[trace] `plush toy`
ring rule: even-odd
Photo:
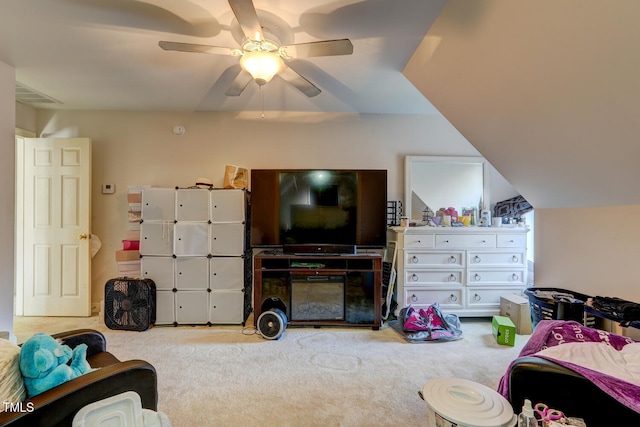
[[[20,368],[25,384],[28,396],[32,397],[56,386],[93,370],[86,360],[87,344],[81,344],[72,349],[68,346],[62,344],[52,337],[44,333],[37,333],[27,340],[22,346],[20,353]],[[70,366],[66,364],[71,360]]]

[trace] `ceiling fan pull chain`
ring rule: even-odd
[[[261,118],[264,119],[264,94],[262,90],[262,86],[259,86],[259,92],[261,104]]]

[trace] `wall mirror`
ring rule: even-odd
[[[483,157],[427,156],[405,156],[405,202],[404,213],[412,220],[422,220],[422,211],[429,206],[434,212],[441,208],[453,207],[460,213],[463,208],[475,207],[479,210],[490,205],[488,190],[488,169],[486,161]]]

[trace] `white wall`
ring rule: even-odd
[[[0,62],[0,112],[0,160],[0,200],[4,201],[0,205],[0,243],[3,247],[2,256],[0,256],[0,306],[0,331],[13,332],[13,308],[14,282],[14,251],[15,189],[15,68]]]
[[[405,155],[447,155],[470,156],[479,154],[442,116],[359,115],[355,114],[289,114],[268,112],[263,120],[258,112],[242,113],[94,111],[59,111],[39,110],[38,115],[38,133],[44,136],[71,137],[76,136],[89,137],[93,140],[92,232],[100,237],[103,247],[93,260],[92,269],[93,303],[101,299],[105,282],[117,274],[114,251],[121,248],[121,241],[127,228],[127,184],[149,184],[168,187],[193,185],[198,177],[210,177],[217,187],[222,187],[225,164],[234,164],[249,168],[364,168],[388,170],[388,200],[403,199],[404,159]],[[116,194],[102,195],[100,189],[104,183],[115,184]],[[172,134],[174,125],[183,125],[187,131],[182,137]]]
[[[24,104],[20,102],[16,102],[15,105],[16,116],[15,121],[16,119],[15,127],[25,131],[27,131],[35,133],[37,129],[37,109],[36,109],[29,105]]]
[[[640,303],[640,285],[636,268],[640,259],[640,246],[639,242],[640,230],[640,205],[624,206],[583,208],[535,209],[535,279],[537,287],[548,287],[572,290],[593,296],[615,296]]]

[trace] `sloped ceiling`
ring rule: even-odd
[[[541,0],[535,1],[485,0],[479,1],[449,0],[405,69],[404,74],[430,101],[535,208],[606,206],[640,204],[640,26],[640,3],[636,0]]]

